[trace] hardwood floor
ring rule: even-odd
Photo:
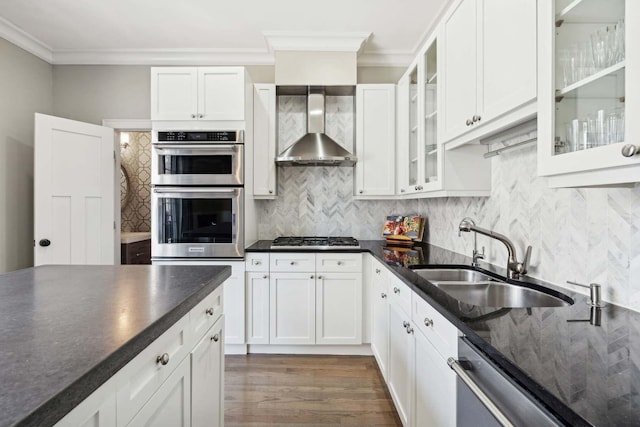
[[[351,356],[258,355],[225,356],[225,427],[246,426],[401,426],[393,404],[373,357]]]

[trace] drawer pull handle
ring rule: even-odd
[[[296,262],[292,261],[290,263],[291,266],[295,265],[295,263]]]
[[[337,265],[340,266],[343,264],[342,261],[337,261]]]
[[[254,263],[254,265],[261,265],[261,261],[257,260],[255,260]]]
[[[409,324],[406,328],[407,335],[408,334],[413,334],[414,330],[413,329]]]
[[[387,294],[385,293],[381,293],[381,298],[385,299],[386,297],[387,299]]]
[[[216,334],[214,335],[209,339],[215,342],[218,342],[219,340],[219,336],[220,335]]]
[[[314,279],[314,276],[312,275],[311,274],[310,279]]]
[[[400,289],[396,287],[394,287],[394,290],[393,288],[395,294],[400,294]]]
[[[170,357],[168,353],[164,353],[161,355],[157,356],[156,361],[157,364],[161,364],[163,366],[167,365],[169,363]]]
[[[323,276],[318,276],[318,279],[322,280],[323,278]]]
[[[268,275],[263,275],[263,279],[267,279],[268,277]]]
[[[376,268],[375,270],[376,274],[380,274],[381,270]]]
[[[206,309],[206,314],[210,316],[213,316],[214,312],[214,311],[213,307],[211,307]]]
[[[403,326],[404,328],[408,328],[410,324],[408,323],[410,322],[404,321],[403,322]]]
[[[433,320],[425,317],[424,322],[425,326],[428,327],[432,327],[433,325]]]
[[[143,255],[144,255],[144,251],[143,253],[135,253],[137,254],[134,256],[139,257]]]

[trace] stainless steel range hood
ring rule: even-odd
[[[356,162],[356,158],[325,133],[325,88],[312,86],[308,89],[307,102],[307,134],[301,138],[277,156],[276,161],[277,165],[284,166],[353,166]]]

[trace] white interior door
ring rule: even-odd
[[[115,209],[114,190],[115,158],[113,129],[105,127],[36,113],[35,119],[34,212],[34,264],[115,264]]]

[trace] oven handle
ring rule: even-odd
[[[175,193],[179,192],[184,193],[208,193],[231,194],[237,194],[238,189],[234,188],[214,188],[206,187],[208,188],[192,187],[154,187],[153,189],[154,193]]]
[[[181,150],[191,150],[198,151],[198,153],[216,152],[223,151],[232,151],[234,152],[238,150],[238,145],[234,144],[220,144],[214,145],[206,144],[208,145],[200,144],[202,145],[172,144],[153,144],[153,147],[158,151],[168,151],[175,152]]]
[[[505,415],[490,398],[467,373],[463,367],[458,361],[451,357],[447,361],[448,365],[474,394],[500,424],[505,427],[512,427],[514,426]]]

